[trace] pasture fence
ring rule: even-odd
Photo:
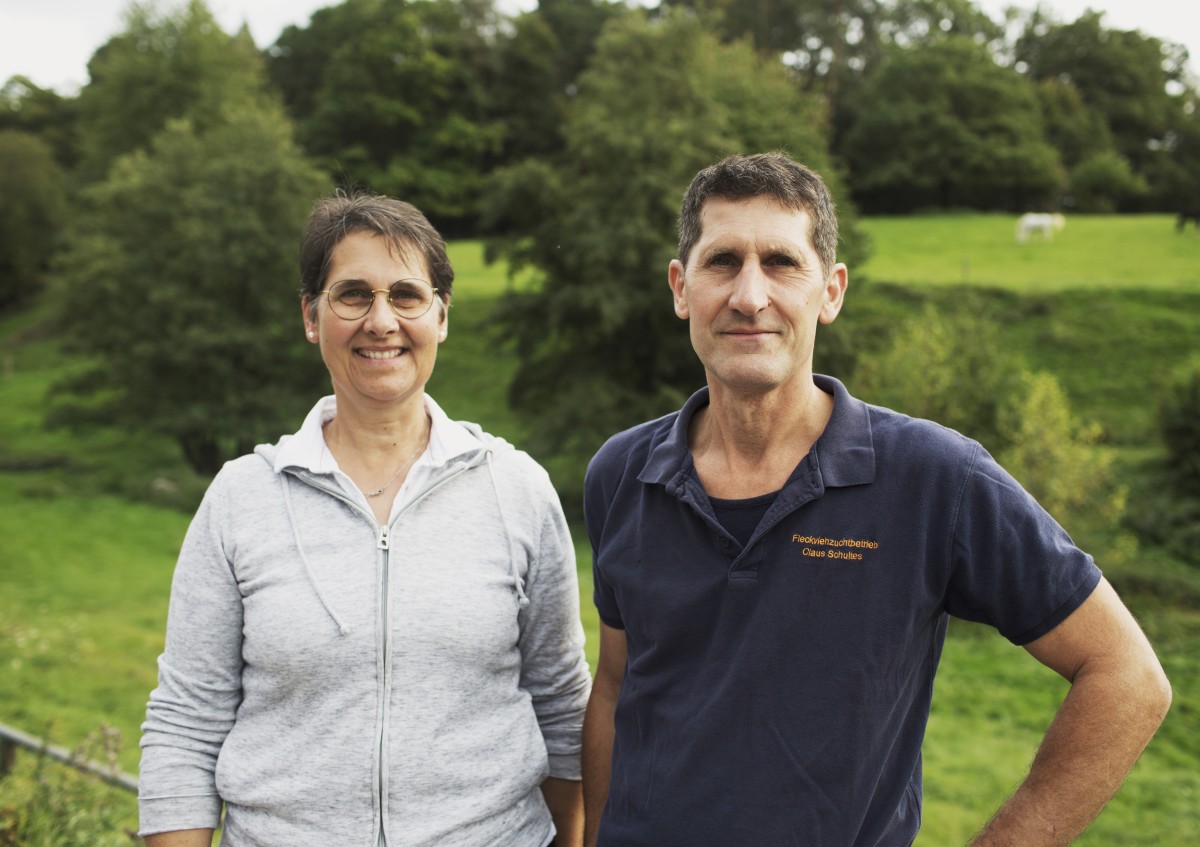
[[[121,771],[114,766],[102,764],[88,759],[63,747],[53,745],[41,739],[6,725],[0,723],[0,779],[8,775],[14,767],[18,750],[22,748],[56,761],[82,772],[92,774],[108,784],[133,793],[137,794],[137,778]]]

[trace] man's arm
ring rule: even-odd
[[[581,785],[580,781],[549,777],[541,785],[542,794],[549,809],[557,832],[553,843],[555,847],[581,847],[583,834],[583,807]]]
[[[1072,686],[1046,734],[1025,780],[972,843],[974,847],[1036,847],[1069,844],[1092,822],[1115,793],[1163,719],[1171,702],[1171,687],[1147,639],[1110,584],[1103,578],[1092,594],[1072,615],[1050,632],[1025,647],[1034,657],[1069,680]]]
[[[615,710],[625,671],[627,659],[625,632],[601,623],[598,666],[584,719],[582,760],[585,815],[584,847],[595,847],[601,816],[608,798],[611,769]]]

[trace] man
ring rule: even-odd
[[[837,318],[847,287],[847,268],[835,262],[836,216],[821,177],[779,153],[727,159],[697,174],[682,203],[678,257],[668,271],[676,314],[685,321],[708,382],[680,411],[617,435],[592,459],[585,486],[585,513],[594,555],[595,597],[601,620],[600,659],[583,731],[587,844],[605,847],[911,845],[921,822],[921,747],[948,615],[987,622],[1072,683],[1026,779],[975,840],[975,845],[1066,845],[1084,829],[1113,794],[1166,714],[1171,690],[1147,639],[1089,557],[978,444],[935,424],[863,404],[834,379],[811,373],[816,328]]]

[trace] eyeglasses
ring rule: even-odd
[[[338,282],[323,292],[334,314],[343,319],[354,320],[364,317],[372,308],[376,293],[384,293],[391,309],[396,316],[407,319],[420,318],[431,309],[437,291],[428,282],[418,279],[404,279],[394,282],[388,289],[371,289],[362,281],[346,280]]]

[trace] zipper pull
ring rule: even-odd
[[[379,528],[377,543],[377,548],[383,550],[389,550],[389,529],[387,525],[383,523]]]

